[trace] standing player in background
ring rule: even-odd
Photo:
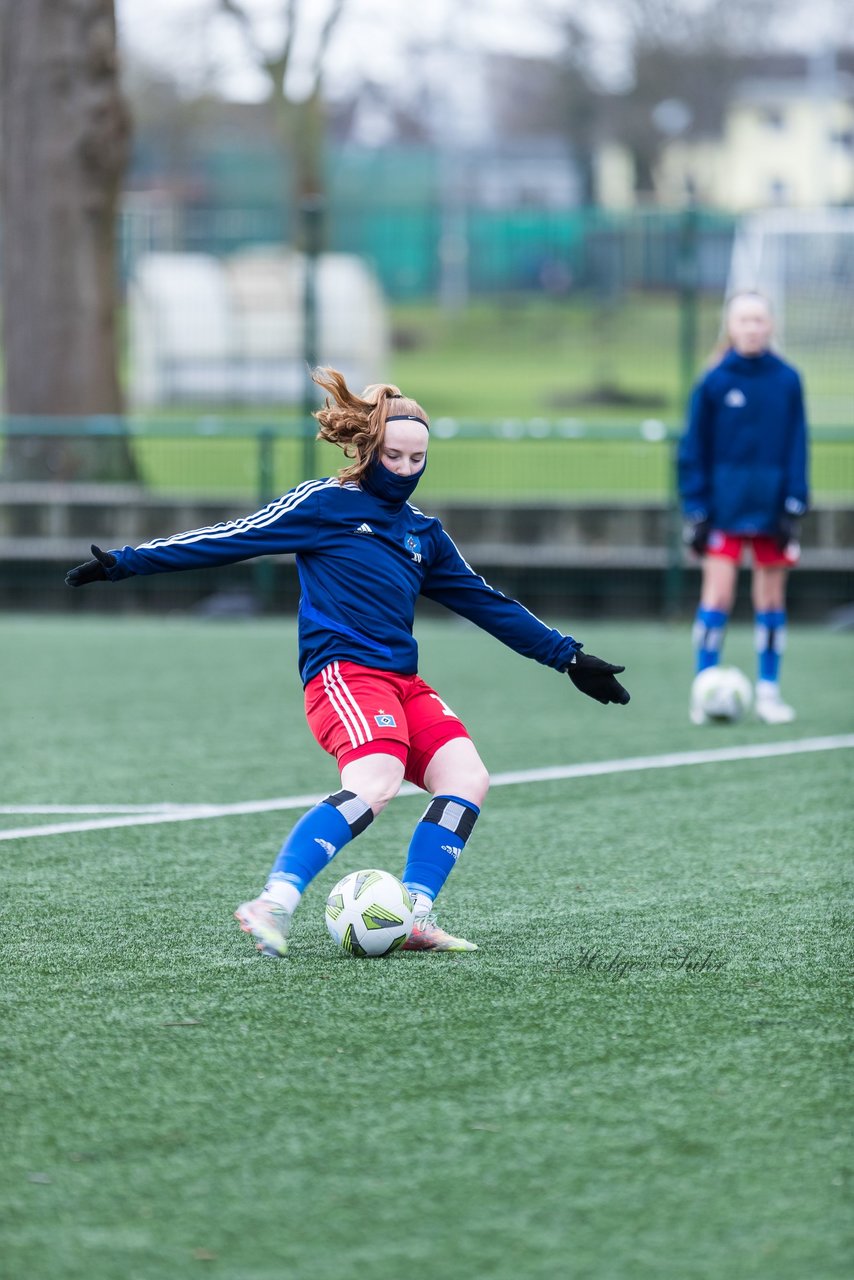
[[[253,516],[105,553],[93,545],[94,559],[70,571],[65,581],[74,588],[100,580],[226,564],[265,554],[295,553],[301,586],[299,613],[299,663],[309,727],[321,746],[337,760],[342,786],[301,818],[283,845],[260,896],[239,906],[235,916],[264,955],[284,956],[291,919],[307,885],[350,840],[362,833],[395,795],[406,777],[433,797],[412,836],[402,877],[415,902],[415,925],[405,950],[474,951],[476,945],[446,933],[436,922],[432,905],[470,836],[488,788],[488,774],[461,720],[417,674],[418,654],[412,630],[418,594],[445,604],[523,655],[568,675],[578,689],[601,703],[628,703],[629,695],[614,677],[625,669],[584,653],[580,642],[549,628],[520,604],[492,588],[468,566],[437,518],[426,516],[408,502],[426,466],[430,422],[421,406],[391,385],[373,385],[356,397],[336,370],[326,369],[312,375],[329,396],[318,413],[319,437],[340,447],[351,462],[334,477],[305,482]]]
[[[755,709],[760,719],[769,724],[790,723],[795,717],[794,709],[783,701],[780,690],[780,669],[786,634],[786,590],[788,570],[799,560],[798,525],[808,505],[807,434],[801,379],[795,369],[770,350],[773,326],[769,303],[757,293],[737,293],[725,307],[724,356],[698,383],[692,397],[688,426],[679,448],[679,487],[686,521],[685,540],[703,561],[701,597],[693,630],[697,673],[719,662],[726,626],[735,600],[739,565],[745,545],[751,548],[753,560],[752,595],[755,617],[755,639],[758,664]],[[705,715],[692,708],[691,720],[703,724]]]

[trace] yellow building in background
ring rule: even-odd
[[[664,144],[655,175],[655,194],[659,204],[673,206],[691,200],[702,206],[737,212],[776,205],[794,208],[854,204],[854,75],[837,72],[823,78],[743,80],[724,111],[720,136],[702,138],[674,137]]]

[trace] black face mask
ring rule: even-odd
[[[372,495],[392,505],[403,505],[414,491],[426,468],[426,460],[419,471],[409,476],[398,476],[387,468],[377,457],[373,459],[360,481],[362,488]]]

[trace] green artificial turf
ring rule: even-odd
[[[443,923],[480,943],[476,955],[399,955],[386,961],[354,961],[335,951],[322,923],[322,901],[337,876],[370,864],[398,871],[423,800],[402,796],[306,893],[287,961],[262,961],[230,916],[236,903],[257,890],[296,811],[76,833],[0,843],[6,883],[2,940],[0,1274],[37,1280],[173,1280],[203,1274],[230,1280],[430,1274],[440,1276],[590,1280],[831,1280],[851,1273],[846,1204],[851,1176],[844,989],[851,844],[851,750],[494,788],[470,844],[441,901]],[[0,631],[8,679],[2,695],[5,804],[225,802],[332,790],[337,775],[303,725],[292,622],[4,619]],[[422,624],[422,672],[465,719],[493,772],[852,732],[854,708],[844,680],[851,638],[795,626],[786,660],[786,691],[800,711],[796,724],[775,729],[751,721],[699,731],[688,724],[689,628],[571,621],[590,650],[626,662],[631,706],[602,708],[577,694],[566,679],[522,660],[467,625]],[[734,627],[726,657],[750,671],[750,632]],[[37,826],[56,818],[4,816],[3,826]]]

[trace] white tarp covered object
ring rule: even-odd
[[[306,374],[304,328],[305,257],[295,252],[269,249],[242,252],[226,259],[199,253],[152,252],[139,259],[129,289],[131,371],[130,392],[133,403],[141,408],[172,404],[249,404],[298,403],[304,394]],[[388,326],[386,307],[378,282],[364,261],[355,255],[329,253],[317,259],[317,362],[339,368],[355,389],[384,378],[387,372]]]

